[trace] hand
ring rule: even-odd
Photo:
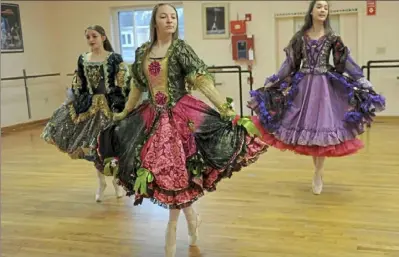
[[[357,81],[360,86],[361,89],[372,89],[373,87],[373,85],[365,78],[363,77],[357,80]]]
[[[226,114],[227,117],[235,117],[237,115],[235,111],[233,110],[228,110]]]
[[[225,119],[230,120],[230,119],[235,117],[236,115],[236,114],[233,108],[233,99],[229,97],[226,98],[226,103],[223,104],[218,108],[222,118]]]
[[[66,98],[64,102],[64,105],[68,105],[72,103],[75,99],[75,96],[71,88],[68,88],[66,92]]]
[[[128,114],[126,110],[121,111],[123,112],[118,113],[114,113],[113,116],[113,121],[119,121],[125,118],[127,115]]]
[[[220,113],[223,120],[230,121],[234,119],[237,115],[234,110],[230,109],[229,109],[227,110],[226,110]]]
[[[272,86],[274,83],[270,82],[269,82],[265,84],[264,87],[264,88],[268,88]]]

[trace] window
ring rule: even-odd
[[[117,29],[119,32],[119,40],[120,52],[125,62],[133,63],[135,56],[135,50],[141,45],[146,42],[150,39],[150,24],[152,12],[152,8],[150,9],[145,9],[123,10],[117,12]],[[184,39],[184,16],[183,7],[176,7],[178,15],[179,38]]]

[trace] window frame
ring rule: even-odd
[[[129,6],[117,7],[111,8],[111,26],[110,40],[112,43],[114,50],[119,53],[122,54],[120,35],[119,20],[119,12],[134,11],[132,12],[137,11],[152,10],[154,7],[154,5],[132,5],[134,6]],[[133,40],[132,45],[134,45],[137,39],[136,34],[136,27],[133,19],[133,35],[134,39],[132,38]],[[175,3],[169,3],[171,4],[176,8],[182,8],[184,13],[184,6],[182,2],[179,2]],[[184,19],[183,22],[184,24]]]

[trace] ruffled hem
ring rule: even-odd
[[[267,142],[270,145],[280,150],[284,151],[289,150],[301,155],[319,157],[341,157],[346,156],[357,153],[361,149],[365,146],[364,145],[361,140],[355,138],[355,139],[348,140],[338,144],[334,145],[321,146],[313,145],[307,146],[309,145],[293,145],[287,144],[279,140],[271,134],[265,133],[263,136],[263,140]]]
[[[323,147],[340,144],[342,142],[352,140],[365,131],[361,128],[342,128],[320,129],[314,129],[292,128],[286,128],[281,126],[279,130],[273,134],[282,142],[289,145],[315,145]]]
[[[79,159],[93,162],[97,169],[101,170],[101,166],[97,159],[96,144],[97,140],[97,136],[105,125],[111,121],[109,117],[101,110],[92,113],[83,120],[77,123],[70,114],[70,105],[61,105],[54,113],[44,128],[40,136],[45,142],[56,147],[61,152],[68,155],[72,159]]]
[[[205,191],[210,192],[215,191],[217,184],[225,178],[229,178],[236,172],[256,161],[268,148],[268,144],[255,135],[260,135],[258,130],[262,129],[257,117],[233,118],[234,119],[223,118],[214,110],[199,100],[187,95],[179,100],[175,106],[168,110],[157,110],[149,104],[145,104],[137,108],[118,124],[112,124],[101,132],[98,138],[98,154],[102,160],[106,169],[113,168],[118,182],[125,190],[128,196],[134,196],[134,205],[140,205],[144,199],[148,199],[154,203],[166,209],[179,209],[187,207],[202,197]]]
[[[297,72],[284,79],[286,80],[278,81],[275,76],[271,81],[276,83],[272,86],[267,88],[260,88],[256,90],[250,91],[251,98],[248,102],[247,107],[254,111],[259,117],[264,128],[271,132],[275,132],[280,128],[282,119],[287,111],[291,106],[298,92],[298,85],[307,74],[301,72]],[[334,72],[328,72],[324,74],[332,82],[337,82],[346,88],[348,93],[347,100],[351,108],[343,115],[342,119],[347,123],[357,127],[362,130],[365,125],[370,126],[373,121],[376,112],[382,112],[385,108],[385,98],[381,95],[377,94],[372,88],[363,88],[362,85],[341,74]]]
[[[130,186],[125,184],[120,181],[118,183],[125,188],[127,192],[127,196],[135,195],[134,205],[138,205],[142,204],[144,198],[149,198],[151,202],[160,206],[166,209],[181,209],[189,206],[198,200],[204,195],[204,191],[211,192],[216,191],[217,184],[224,178],[231,178],[234,172],[239,172],[244,168],[257,161],[261,154],[267,151],[268,147],[267,143],[259,139],[259,138],[247,136],[245,142],[245,150],[236,153],[225,167],[221,169],[215,169],[208,166],[203,168],[203,172],[197,175],[193,175],[188,186],[186,188],[178,190],[169,190],[159,187],[155,181],[148,183],[147,194],[142,194],[129,190]],[[193,170],[188,170],[189,174],[194,174]]]

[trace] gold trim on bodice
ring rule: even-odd
[[[93,94],[93,89],[97,88],[99,86],[100,80],[104,79],[104,85],[107,93],[109,90],[109,76],[107,66],[109,59],[113,52],[109,52],[106,57],[103,61],[89,61],[88,58],[88,53],[84,53],[83,56],[83,65],[84,75],[86,78],[87,82],[87,86],[89,90],[90,94]],[[101,71],[102,69],[103,73],[102,75]]]
[[[152,98],[156,104],[160,105],[164,105],[169,102],[168,83],[168,57],[153,59],[147,56],[144,61],[144,68],[145,66],[144,72],[147,78],[149,86],[149,90]],[[159,99],[159,92],[166,96],[166,99]]]
[[[108,105],[108,103],[105,95],[103,94],[95,94],[97,95],[93,95],[92,102],[92,103],[88,111],[80,114],[77,114],[72,104],[69,105],[69,111],[72,121],[76,124],[86,120],[90,117],[95,115],[96,113],[100,111],[104,113],[104,114],[107,118],[111,119],[113,114]]]

